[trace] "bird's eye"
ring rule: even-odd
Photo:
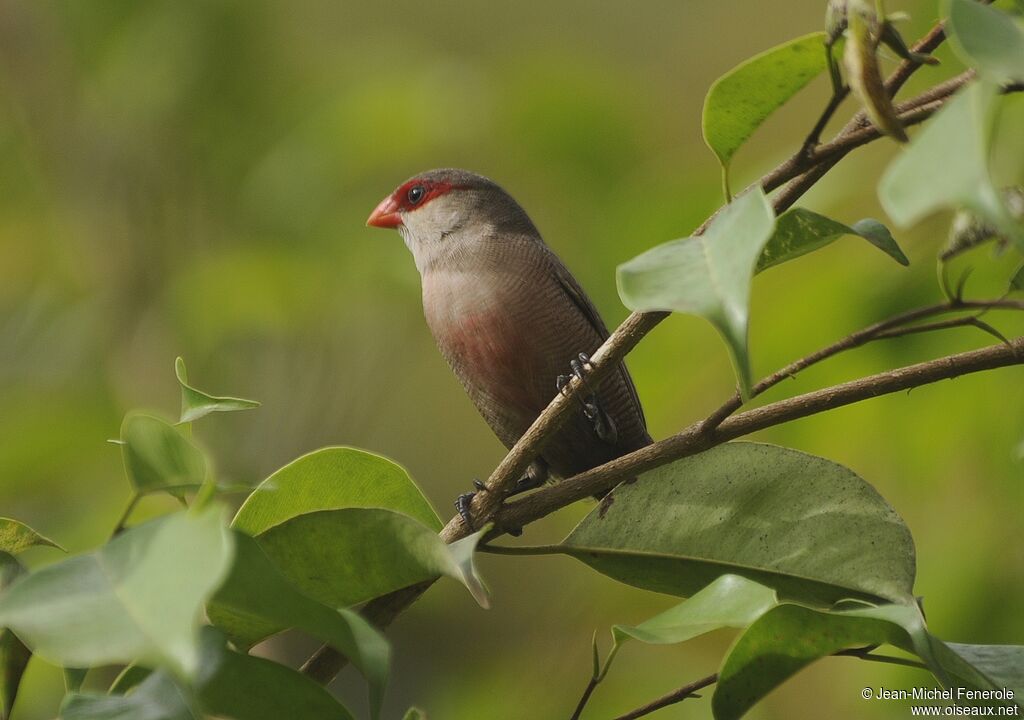
[[[425,188],[421,185],[415,185],[407,191],[407,198],[410,204],[415,205],[419,203],[423,198],[425,194]]]

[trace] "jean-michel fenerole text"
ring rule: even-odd
[[[916,687],[909,689],[891,689],[883,687],[877,687],[874,698],[888,700],[894,699],[903,700],[943,700],[954,701],[977,700],[1014,700],[1014,690],[1007,688],[982,690],[959,687],[951,688],[940,688]]]

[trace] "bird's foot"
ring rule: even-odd
[[[474,479],[472,483],[476,490],[461,494],[455,500],[454,505],[465,525],[471,530],[475,530],[475,526],[471,514],[471,508],[472,500],[478,492],[487,492],[488,489],[484,483],[478,479]]]
[[[591,369],[589,356],[584,353],[579,353],[577,358],[570,360],[570,367],[571,373],[557,376],[556,381],[556,388],[558,392],[564,394],[571,378],[574,377],[579,380],[582,384],[587,385],[586,376],[587,372]]]
[[[617,428],[613,420],[602,408],[596,393],[592,392],[586,380],[586,375],[591,369],[589,356],[580,352],[577,358],[570,361],[571,375],[559,375],[556,379],[556,389],[563,394],[570,381],[570,377],[576,377],[584,386],[587,394],[579,399],[583,413],[588,420],[590,420],[599,439],[613,445],[618,439]]]

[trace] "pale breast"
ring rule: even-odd
[[[523,289],[510,284],[510,278],[502,273],[471,273],[445,270],[427,273],[423,278],[423,301],[426,320],[441,352],[484,417],[504,442],[514,441],[541,409],[529,389],[533,387],[536,368],[532,350],[536,340],[515,309],[524,303]]]

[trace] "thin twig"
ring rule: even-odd
[[[688,684],[637,709],[615,718],[614,720],[633,720],[649,714],[657,710],[695,696],[696,692],[717,682],[719,675],[715,673]]]
[[[126,528],[127,521],[141,498],[140,493],[133,493],[131,498],[125,509],[120,517],[111,534],[111,539],[112,539],[122,533]]]
[[[598,684],[598,679],[592,675],[570,719],[571,720],[579,720],[584,709],[590,697]]]
[[[984,301],[957,301],[925,306],[900,313],[850,334],[842,339],[789,364],[756,383],[751,390],[751,398],[756,397],[781,382],[814,365],[845,351],[857,348],[878,339],[896,337],[893,331],[923,319],[949,313],[974,310],[1005,309],[1024,310],[1024,302],[1000,298]],[[738,392],[703,421],[704,431],[713,429],[743,405]],[[922,327],[917,332],[940,329],[945,326]]]
[[[691,697],[696,697],[696,692],[719,681],[718,674],[714,674],[683,686],[643,706],[623,715],[618,716],[613,720],[635,720],[670,705],[678,703]],[[926,664],[910,659],[872,653],[870,649],[857,648],[836,651],[832,656],[843,657],[851,657],[866,661],[905,666],[925,670],[930,670]],[[575,714],[573,720],[579,717]]]

